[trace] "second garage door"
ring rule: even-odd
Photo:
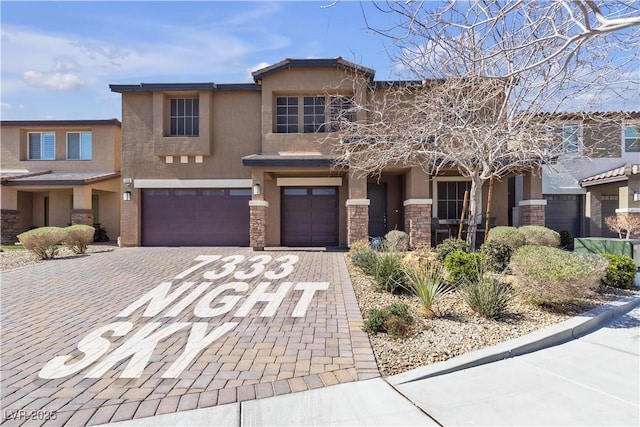
[[[282,192],[281,227],[281,240],[283,246],[338,246],[338,187],[283,187]]]
[[[250,189],[144,189],[142,195],[142,245],[147,246],[249,246],[249,201],[251,197]]]

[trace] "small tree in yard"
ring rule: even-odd
[[[620,14],[604,15],[594,2],[551,2],[555,7],[543,7],[546,3],[511,1],[503,2],[446,2],[439,6],[423,2],[389,2],[377,7],[395,16],[399,22],[396,27],[376,30],[393,41],[393,55],[400,69],[414,80],[375,85],[367,94],[348,101],[353,106],[337,117],[342,144],[335,144],[339,164],[357,173],[372,175],[392,166],[418,166],[433,177],[451,169],[470,180],[468,246],[475,247],[476,227],[484,183],[491,178],[500,179],[512,174],[537,171],[541,166],[571,155],[572,148],[565,145],[552,119],[569,107],[589,112],[595,94],[603,93],[603,84],[632,69],[627,62],[637,57],[637,51],[622,57],[613,55],[629,46],[629,40],[636,42],[639,19],[629,18],[627,9],[624,21],[616,21]],[[584,12],[587,20],[582,38],[578,35],[580,11]],[[608,48],[586,51],[582,48],[595,40]],[[597,17],[601,32],[593,30],[590,13]],[[598,114],[583,113],[580,117],[595,121],[601,118]],[[363,87],[361,77],[354,77],[354,87]],[[579,105],[575,102],[585,96],[590,101]],[[615,81],[628,82],[625,77]]]
[[[619,239],[629,239],[635,236],[640,236],[640,217],[627,214],[622,214],[613,216],[605,217],[605,223],[610,230],[618,233]]]

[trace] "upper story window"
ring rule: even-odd
[[[28,160],[55,160],[55,132],[28,132]]]
[[[276,97],[276,133],[298,133],[298,97]]]
[[[92,132],[67,132],[67,159],[72,160],[92,160]]]
[[[341,120],[353,120],[354,114],[348,110],[353,108],[353,98],[342,96],[328,96],[320,95],[316,96],[276,96],[275,133],[311,133],[337,131]]]
[[[624,126],[624,146],[625,152],[640,152],[640,126],[632,124],[628,124]]]
[[[566,123],[562,125],[562,140],[563,148],[566,152],[573,153],[578,153],[580,152],[582,137],[582,128],[580,123]]]
[[[199,136],[199,98],[172,98],[170,101],[170,129],[169,136]]]

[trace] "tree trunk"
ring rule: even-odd
[[[482,179],[476,176],[471,176],[471,185],[469,201],[469,214],[467,232],[466,242],[469,249],[471,251],[475,250],[477,223],[477,221],[481,214],[479,210],[482,197]]]

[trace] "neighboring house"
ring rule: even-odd
[[[575,237],[582,236],[606,237],[618,235],[608,229],[604,222],[604,218],[618,214],[627,213],[640,215],[640,112],[607,112],[603,113],[591,113],[592,119],[583,119],[578,115],[564,114],[558,117],[558,130],[564,144],[570,153],[555,166],[543,168],[543,189],[544,197],[547,201],[546,216],[546,225],[556,230],[569,230]]]
[[[391,82],[373,80],[375,71],[335,57],[331,59],[287,59],[253,73],[254,82],[238,84],[194,83],[112,84],[110,90],[122,94],[122,190],[130,200],[123,201],[121,215],[121,242],[125,245],[240,245],[260,249],[266,246],[344,246],[364,237],[384,235],[388,230],[398,229],[408,231],[414,245],[431,245],[431,217],[439,218],[443,227],[459,219],[464,191],[470,184],[453,171],[431,178],[418,167],[394,167],[384,171],[380,177],[360,177],[334,165],[331,146],[340,143],[331,131],[332,118],[349,107],[349,96],[366,102],[372,91],[378,96],[392,86]],[[518,222],[544,224],[544,204],[540,177],[532,173],[518,178],[520,199],[515,196],[515,176],[495,183],[491,214],[499,226],[513,223],[512,208],[520,204]],[[354,84],[354,75],[361,77],[366,83]]]
[[[64,227],[70,224],[101,224],[113,240],[119,235],[121,190],[120,179],[121,147],[121,122],[116,119],[104,120],[53,120],[31,121],[1,121],[1,150],[0,179],[2,192],[1,211],[2,243],[15,243],[17,234],[35,227],[48,226]]]

